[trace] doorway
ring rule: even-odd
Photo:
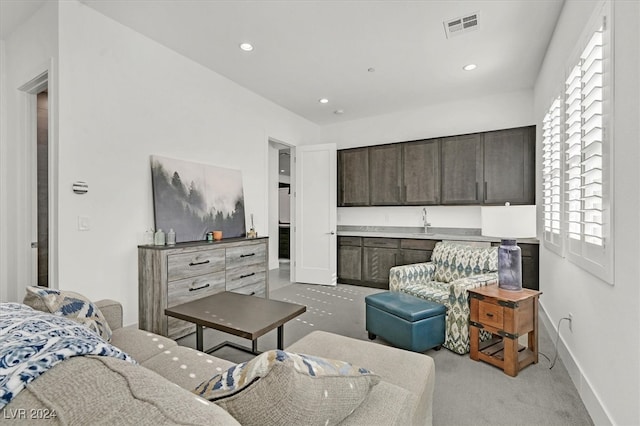
[[[269,260],[269,269],[273,271],[270,275],[269,282],[270,291],[289,284],[295,281],[295,272],[294,268],[295,260],[295,207],[294,203],[295,171],[293,167],[296,147],[271,139],[268,144],[269,154],[269,177],[268,181],[269,207]]]
[[[37,238],[35,243],[37,254],[36,268],[37,284],[39,286],[49,287],[49,178],[49,141],[48,137],[49,129],[48,89],[47,88],[36,94],[37,114],[36,149],[36,232]]]

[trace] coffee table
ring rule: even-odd
[[[230,292],[222,292],[190,302],[165,309],[166,315],[194,323],[196,327],[196,347],[199,351],[203,351],[203,327],[211,328],[251,340],[253,345],[249,348],[229,341],[224,342],[205,351],[207,353],[211,353],[225,346],[230,346],[240,350],[254,354],[259,354],[257,347],[257,338],[276,328],[277,328],[277,349],[283,349],[283,328],[285,323],[306,311],[306,306]]]

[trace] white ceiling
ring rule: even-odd
[[[411,109],[453,100],[532,88],[564,0],[529,0],[407,1],[323,0],[317,1],[127,0],[81,0],[88,6],[180,53],[272,101],[318,124],[325,124]],[[479,30],[446,39],[443,21],[479,11]],[[241,42],[250,42],[256,47],[252,53],[243,52],[238,47]],[[479,65],[475,71],[465,72],[461,68],[470,62]],[[318,98],[329,98],[329,104],[319,104]],[[338,109],[345,110],[342,116],[332,113]]]

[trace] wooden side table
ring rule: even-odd
[[[481,360],[503,369],[504,373],[513,377],[517,376],[519,371],[530,364],[538,362],[538,299],[541,292],[527,289],[519,291],[500,290],[497,284],[468,290],[470,301],[470,358],[477,361]],[[480,342],[480,329],[493,334],[492,340]],[[518,344],[518,338],[528,332],[528,344],[526,348]]]

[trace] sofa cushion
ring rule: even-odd
[[[125,327],[117,329],[113,332],[111,344],[124,350],[138,362],[144,365],[147,360],[173,347],[177,346],[176,342],[168,338],[146,331],[131,327]]]
[[[497,271],[497,247],[476,247],[464,244],[445,242],[438,242],[433,250],[431,259],[435,266],[435,281],[449,283],[458,279],[474,275]]]
[[[106,341],[110,341],[112,333],[108,323],[98,307],[85,297],[77,293],[69,291],[64,291],[42,287],[35,287],[31,286],[26,289],[26,293],[23,303],[37,310],[48,312],[65,317],[84,325],[97,334]]]
[[[142,365],[146,368],[151,369],[181,387],[190,391],[204,381],[208,380],[216,374],[220,374],[236,364],[207,354],[185,346],[175,346],[169,348],[145,361]]]
[[[371,389],[380,381],[380,377],[363,368],[352,365],[346,362],[275,350],[263,353],[247,363],[239,364],[201,384],[193,392],[212,401],[224,408],[243,425],[290,424],[337,424],[350,414],[364,401]]]
[[[390,383],[407,390],[417,397],[417,403],[411,406],[411,424],[421,424],[430,423],[432,416],[432,398],[435,381],[435,367],[433,359],[429,356],[369,342],[323,331],[313,331],[290,346],[285,350],[293,352],[312,353],[318,356],[335,359],[341,359],[357,365],[365,365],[383,378],[384,382]]]
[[[90,356],[73,358],[59,364],[34,381],[5,408],[5,413],[37,412],[50,418],[35,421],[38,425],[47,423],[71,425],[124,425],[149,426],[186,424],[195,425],[238,425],[237,421],[221,408],[179,387],[157,374],[143,367],[112,358]],[[26,419],[25,423],[34,425],[34,420]]]

